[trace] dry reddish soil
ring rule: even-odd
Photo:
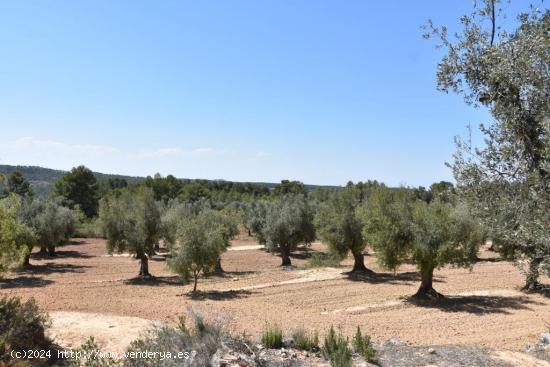
[[[358,325],[378,342],[394,337],[412,344],[454,344],[484,346],[499,350],[522,351],[528,343],[536,342],[538,333],[547,330],[550,323],[550,299],[538,294],[526,294],[519,291],[524,277],[512,264],[496,259],[493,253],[485,252],[480,255],[485,261],[478,262],[472,270],[447,268],[436,271],[435,288],[448,296],[444,302],[414,305],[405,299],[418,288],[418,276],[413,266],[404,266],[396,275],[380,270],[372,254],[366,257],[366,265],[376,271],[376,275],[360,278],[350,277],[346,272],[351,269],[351,260],[347,259],[340,268],[306,269],[307,259],[312,252],[325,250],[322,244],[314,243],[310,250],[297,252],[292,259],[295,269],[285,271],[279,267],[280,258],[261,249],[251,239],[241,236],[233,244],[232,249],[223,255],[222,264],[226,272],[225,276],[199,280],[199,289],[203,291],[199,300],[188,297],[192,285],[185,284],[167,270],[163,257],[157,256],[150,262],[150,271],[157,279],[147,282],[135,281],[139,263],[128,255],[111,256],[107,254],[104,239],[76,239],[69,245],[59,248],[57,258],[41,258],[36,252],[31,259],[31,267],[25,272],[10,274],[0,281],[0,295],[34,297],[41,308],[51,313],[53,320],[52,332],[62,344],[73,347],[92,333],[108,348],[120,350],[153,320],[173,324],[179,315],[189,312],[190,308],[201,312],[208,318],[223,318],[229,331],[257,336],[267,323],[277,323],[285,330],[301,327],[316,330],[322,335],[332,324],[351,337]]]

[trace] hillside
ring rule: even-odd
[[[53,189],[54,182],[67,172],[66,171],[36,166],[26,166],[0,165],[0,172],[8,175],[15,171],[21,172],[30,182],[37,195],[43,197],[48,195]],[[111,178],[120,178],[124,179],[130,184],[135,184],[145,179],[145,177],[120,175],[116,174],[107,174],[98,172],[94,172],[94,174],[99,181],[106,181]],[[306,184],[305,187],[309,191],[322,187],[331,188],[338,188],[338,186],[328,186],[312,185]],[[257,182],[255,184],[264,186],[272,190],[278,183]],[[207,180],[211,182],[215,180]]]

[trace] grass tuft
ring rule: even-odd
[[[280,327],[276,325],[266,326],[262,334],[261,341],[264,347],[272,349],[278,349],[283,347],[283,335],[282,331]]]

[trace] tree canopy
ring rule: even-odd
[[[31,186],[29,181],[18,171],[14,171],[8,176],[7,181],[6,194],[14,193],[22,197],[33,197],[34,193]]]
[[[462,30],[453,37],[447,34],[447,27],[436,27],[429,22],[427,37],[434,36],[439,39],[446,52],[438,66],[437,77],[439,89],[446,92],[452,91],[464,97],[466,103],[486,108],[493,120],[479,127],[486,143],[480,147],[474,147],[470,139],[457,139],[457,149],[452,166],[460,194],[469,201],[477,216],[483,219],[498,250],[522,264],[528,265],[526,289],[538,288],[538,279],[541,268],[550,271],[550,152],[550,104],[548,100],[550,93],[550,51],[548,30],[550,26],[550,8],[532,6],[514,17],[517,22],[504,22],[505,11],[499,7],[500,1],[485,0],[474,12],[461,18]]]
[[[0,201],[0,275],[13,267],[17,267],[23,264],[25,258],[29,252],[28,243],[32,241],[32,235],[29,228],[27,227],[18,220],[17,212],[19,204],[19,200],[13,196]]]
[[[313,212],[304,196],[300,195],[286,195],[275,201],[268,207],[266,215],[266,223],[263,232],[267,247],[271,250],[279,252],[282,258],[282,266],[291,266],[290,253],[294,251],[299,244],[306,244],[315,240],[315,231],[313,223]]]
[[[353,191],[349,187],[346,191],[336,194],[329,200],[321,204],[317,211],[315,221],[316,231],[320,238],[329,246],[330,252],[340,258],[346,256],[348,252],[351,252],[354,258],[354,263],[353,272],[366,271],[363,252],[366,248],[367,242],[362,234],[363,224],[357,213],[357,202]]]
[[[110,253],[116,252],[120,253],[127,251],[140,260],[139,277],[150,277],[148,266],[148,258],[154,254],[154,248],[161,236],[162,232],[161,219],[159,209],[154,199],[153,190],[146,188],[140,187],[132,190],[126,190],[119,192],[115,192],[102,199],[99,216],[107,242],[107,248]]]
[[[194,216],[183,220],[179,222],[177,233],[178,245],[172,248],[172,256],[167,263],[168,267],[186,280],[193,279],[194,283],[193,292],[197,291],[197,281],[200,276],[206,276],[212,273],[215,269],[221,255],[226,250],[232,231],[232,227],[217,212],[210,210],[205,210]]]
[[[402,189],[393,191],[380,186],[375,192],[371,199],[361,211],[365,223],[365,234],[373,248],[380,264],[387,269],[394,271],[404,262],[410,260],[418,267],[421,277],[421,286],[415,296],[419,298],[440,296],[433,288],[433,276],[434,270],[449,264],[457,266],[468,266],[476,260],[477,251],[485,239],[485,233],[481,225],[473,216],[468,206],[462,203],[454,205],[437,198],[429,202],[419,199],[409,190]]]
[[[79,166],[74,168],[55,182],[54,195],[63,198],[63,200],[70,208],[74,209],[77,205],[85,214],[89,218],[96,216],[98,212],[99,188],[98,182],[92,171],[84,166]]]

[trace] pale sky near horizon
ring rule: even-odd
[[[312,184],[344,184],[348,181],[375,179],[391,185],[428,185],[435,181],[452,179],[451,173],[444,163],[452,159],[454,136],[466,134],[465,126],[489,121],[486,112],[466,106],[460,97],[436,91],[435,70],[442,53],[433,42],[423,40],[421,26],[428,18],[456,29],[460,15],[472,10],[470,0],[382,1],[251,0],[235,1],[126,1],[0,1],[0,132],[0,164],[35,165],[65,170],[82,163],[95,171],[133,175],[172,174],[178,177],[273,182],[291,178]]]

